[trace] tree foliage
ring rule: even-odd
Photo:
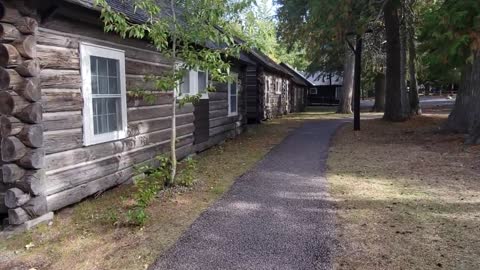
[[[96,0],[96,4],[101,7],[101,18],[106,32],[114,32],[125,38],[133,38],[147,40],[156,50],[164,55],[172,65],[171,71],[161,76],[146,75],[145,80],[155,85],[155,91],[173,92],[172,113],[171,157],[172,161],[172,179],[175,180],[176,170],[176,106],[178,101],[181,105],[187,102],[193,102],[200,98],[200,94],[183,96],[175,90],[188,70],[201,70],[208,71],[211,81],[224,82],[232,79],[229,74],[230,66],[229,59],[239,57],[240,52],[250,47],[248,42],[237,43],[235,37],[236,32],[228,18],[232,19],[251,4],[251,0],[239,0],[235,1],[221,0],[134,0],[123,3],[131,10],[134,15],[128,15],[111,7],[106,0]],[[135,92],[148,96],[148,92],[137,88]],[[209,87],[208,91],[214,91],[213,87]],[[182,99],[177,99],[178,95]]]
[[[279,41],[277,33],[278,31],[278,22],[276,18],[276,15],[272,8],[267,4],[268,0],[260,0],[253,4],[241,14],[242,21],[234,23],[237,30],[238,35],[245,39],[249,40],[253,46],[279,63],[282,62],[287,63],[300,70],[305,70],[309,63],[306,59],[305,54],[305,50],[297,46],[288,47],[283,43]]]
[[[480,1],[472,0],[446,0],[442,1],[429,1],[425,3],[423,9],[424,13],[421,19],[421,32],[420,37],[423,62],[426,66],[429,78],[445,78],[458,81],[460,77],[460,71],[464,68],[466,63],[472,61],[474,53],[480,50]]]

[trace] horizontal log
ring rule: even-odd
[[[9,44],[0,44],[0,66],[5,67],[15,67],[23,62],[22,58],[19,53],[18,51],[13,45]]]
[[[209,108],[209,109],[213,111],[215,110],[228,109],[228,102],[224,101],[225,100],[222,100],[218,101],[210,101]]]
[[[5,183],[6,184],[11,184],[16,182],[23,178],[26,172],[25,169],[22,168],[15,164],[2,164],[0,168],[1,172],[0,177],[1,175],[1,182]]]
[[[171,131],[168,127],[170,126],[170,118],[160,120],[144,121],[135,123],[136,132],[141,132],[134,136],[123,140],[94,145],[84,148],[77,147],[71,150],[52,153],[46,157],[46,169],[49,171],[76,165],[115,155],[124,152],[143,147],[149,144],[153,144],[168,140],[171,135]],[[178,129],[179,136],[185,135],[193,132],[193,125],[186,125],[192,123],[193,115],[184,115],[177,118],[179,127],[181,125],[185,126]],[[61,140],[58,136],[66,136],[63,131],[52,136],[52,141]]]
[[[42,122],[42,106],[39,102],[32,103],[20,96],[16,93],[11,91],[0,91],[0,113],[7,115],[13,115],[20,120],[24,122],[34,124]]]
[[[235,130],[236,126],[237,125],[235,123],[227,124],[227,125],[220,126],[213,128],[211,128],[209,132],[211,137],[219,134],[221,134],[228,131]]]
[[[25,125],[18,135],[17,136],[25,145],[34,148],[38,148],[43,146],[43,126],[41,125]]]
[[[24,61],[15,68],[15,69],[18,73],[20,75],[24,77],[35,77],[39,75],[40,73],[40,63],[37,58],[32,60],[30,60]]]
[[[135,121],[152,119],[162,117],[170,116],[172,113],[171,109],[171,105],[159,105],[155,106],[150,106],[140,107],[128,108],[128,113],[127,111],[129,121]],[[181,114],[192,113],[194,108],[192,104],[187,104],[181,108],[177,106],[176,110],[177,114]]]
[[[148,42],[143,41],[136,39],[124,39],[117,35],[116,34],[106,33],[100,27],[90,27],[86,24],[82,24],[82,25],[65,20],[53,18],[45,27],[49,27],[39,29],[42,44],[49,44],[58,46],[65,45],[71,47],[79,46],[78,45],[79,40],[86,41],[103,46],[124,50],[126,59],[131,58],[149,62],[165,64],[169,66],[174,62],[163,55],[157,52],[153,46]],[[71,29],[75,29],[74,33],[72,33]],[[52,35],[49,37],[46,35],[48,34]],[[55,35],[58,37],[50,37]]]
[[[173,99],[173,97],[172,93],[158,92],[148,92],[145,94],[151,95],[151,96],[153,100],[149,102],[150,101],[146,101],[143,97],[132,97],[131,95],[127,95],[127,106],[130,107],[149,106],[158,105],[162,105],[171,104]]]
[[[21,190],[17,188],[11,188],[5,192],[5,196],[4,201],[5,205],[9,208],[16,208],[23,205],[28,202],[31,198],[30,194],[26,193]]]
[[[41,68],[46,69],[60,69],[69,70],[71,69],[76,70],[80,70],[80,63],[79,52],[78,48],[76,49],[72,49],[54,46],[42,45],[37,45],[37,56],[41,64]]]
[[[81,76],[79,70],[62,70],[48,69],[44,69],[40,71],[41,83],[41,88],[44,89],[52,88],[55,89],[82,89],[82,81]]]
[[[2,4],[3,8],[3,14],[0,14],[2,18],[0,20],[1,22],[5,22],[13,24],[19,31],[25,34],[30,34],[35,33],[36,29],[37,31],[38,24],[36,20],[30,17],[25,17],[19,12],[18,7],[8,6],[4,6],[6,5]]]
[[[31,35],[27,35],[20,39],[13,41],[12,45],[16,48],[20,55],[28,59],[34,59],[37,57],[36,42],[35,36]]]
[[[171,127],[171,121],[172,121],[171,117],[165,117],[161,118],[147,120],[142,120],[134,122],[129,122],[128,129],[128,133],[129,137],[136,136],[142,134],[158,131],[163,129],[167,129]],[[176,125],[179,126],[195,122],[194,121],[194,114],[183,114],[181,115],[177,115],[176,120]]]
[[[237,120],[233,117],[231,117],[225,116],[227,117],[215,118],[217,119],[212,119],[209,121],[210,127],[211,128],[217,127],[220,126],[227,124],[230,124],[236,121]]]
[[[151,119],[162,117],[165,117],[171,115],[171,108],[173,108],[169,105],[158,105],[156,106],[152,106],[138,107],[128,108],[127,115],[127,119],[130,121],[146,120]]]
[[[32,103],[26,107],[20,112],[16,113],[15,116],[16,117],[26,123],[34,124],[38,124],[42,122],[43,116],[42,118],[42,113],[43,107],[42,109],[42,104],[38,102],[34,102],[36,103]]]
[[[210,119],[216,119],[214,118],[224,117],[228,116],[228,109],[220,109],[222,110],[218,110],[210,111],[209,114]]]
[[[57,210],[69,205],[79,202],[84,199],[100,191],[107,190],[112,187],[120,185],[130,180],[134,175],[135,170],[132,166],[127,168],[116,172],[115,173],[72,188],[53,194],[47,197],[48,210],[53,211]]]
[[[78,111],[83,109],[83,97],[80,89],[44,89],[43,92],[42,102],[44,105],[44,112],[49,112],[72,111]]]
[[[19,208],[12,209],[8,209],[8,223],[12,225],[19,225],[31,219],[31,217],[29,216],[25,210],[19,207]]]
[[[15,89],[14,90],[17,94],[21,96],[30,101],[34,102],[39,101],[42,97],[42,92],[39,86],[40,84],[40,78],[36,77],[32,78],[25,78],[23,81],[23,86]]]
[[[44,131],[54,131],[80,128],[83,126],[82,119],[83,119],[81,111],[73,111],[71,112],[53,112],[49,113],[49,112],[43,114],[43,121]]]
[[[110,157],[97,160],[95,162],[81,163],[71,167],[64,167],[61,169],[54,171],[47,171],[47,183],[46,194],[50,195],[81,185],[98,178],[113,174],[118,171],[153,158],[162,153],[167,152],[170,146],[169,141],[165,141],[159,143],[147,145],[143,147],[120,153]],[[181,147],[184,143],[193,142],[193,138],[191,134],[180,139],[179,137],[178,147]],[[64,180],[68,178],[68,182]]]
[[[23,39],[24,37],[18,30],[14,25],[7,23],[0,23],[0,41],[3,42],[11,42]]]
[[[24,156],[27,152],[27,148],[25,146],[18,138],[12,136],[10,137],[5,137],[1,138],[0,150],[1,156],[1,160],[4,162],[10,162],[18,160]]]
[[[0,138],[3,137],[9,136],[11,134],[12,130],[12,124],[9,118],[10,117],[8,117],[4,115],[0,115]]]
[[[126,74],[133,75],[152,75],[161,76],[171,71],[172,68],[168,66],[163,65],[159,65],[154,62],[137,60],[135,59],[127,58],[125,62],[125,64]]]
[[[22,206],[14,209],[9,209],[8,212],[9,223],[13,225],[19,225],[29,220],[47,213],[47,201],[45,196],[38,196],[34,197]]]
[[[61,152],[72,149],[79,148],[83,146],[83,136],[82,129],[73,129],[69,130],[63,130],[44,132],[44,145],[46,154],[50,154],[54,153]]]
[[[41,45],[60,47],[69,48],[78,50],[79,46],[79,40],[76,38],[71,38],[65,35],[50,32],[49,30],[42,28],[40,28],[37,35],[37,43]]]
[[[11,185],[20,189],[27,193],[29,193],[37,196],[40,195],[44,195],[46,185],[45,184],[46,179],[45,172],[44,170],[28,170],[22,178],[12,183]]]
[[[72,188],[53,194],[47,197],[48,207],[48,211],[54,211],[78,202],[100,191],[106,190],[124,183],[130,180],[134,175],[135,171],[132,165],[124,170],[119,170],[112,174]],[[178,148],[177,151],[177,157],[182,158],[191,153],[192,153],[191,144],[191,140],[190,143]],[[158,161],[154,158],[141,163],[143,165],[158,166]]]
[[[111,174],[77,186],[59,192],[48,196],[48,205],[50,210],[58,209],[76,202],[99,191],[107,189],[125,182],[131,179],[135,171],[132,166],[119,170],[118,170]],[[191,153],[192,153],[191,149],[193,138],[190,138],[190,143],[177,148],[177,157],[182,158]],[[152,158],[138,164],[141,165],[145,165],[158,166],[158,159]]]
[[[38,27],[38,22],[34,18],[28,17],[23,17],[20,19],[13,23],[22,34],[33,34],[37,31]]]
[[[44,166],[45,154],[45,150],[41,148],[37,149],[32,149],[28,151],[27,152],[24,156],[17,161],[17,164],[22,167],[28,169],[37,169],[35,170],[42,169]]]
[[[10,81],[10,77],[7,69],[0,67],[0,90],[4,90],[9,88],[11,82]]]
[[[209,98],[211,101],[222,100],[227,100],[228,96],[229,95],[225,92],[220,92],[216,91],[218,92],[209,92],[208,94]]]

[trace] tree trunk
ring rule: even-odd
[[[480,51],[478,51],[474,53],[474,57],[473,62],[465,67],[462,73],[462,79],[456,100],[454,108],[449,117],[445,128],[451,131],[461,133],[469,133],[466,142],[470,144],[480,144],[480,88],[478,87],[480,84]]]
[[[175,179],[177,170],[176,143],[176,106],[177,96],[174,88],[173,90],[172,112],[171,129],[171,139],[170,143],[171,159],[171,184],[175,183]],[[176,57],[176,47],[177,43],[176,36],[176,32],[177,28],[176,23],[176,19],[175,0],[170,0],[170,6],[172,14],[174,28],[173,37],[173,46],[172,44],[173,49],[172,54],[174,60]],[[174,74],[176,68],[174,64],[173,69]]]
[[[378,73],[375,78],[375,102],[373,107],[372,108],[372,112],[384,112],[385,108],[385,90],[386,92],[385,85],[385,74],[381,73]]]
[[[352,102],[354,82],[354,72],[355,58],[354,54],[350,50],[350,48],[347,48],[346,57],[344,67],[343,80],[343,84],[340,96],[340,102],[336,113],[347,114],[352,114]]]
[[[410,90],[409,94],[410,112],[413,115],[419,115],[422,113],[419,100],[418,92],[418,88],[416,76],[416,66],[415,64],[416,58],[415,35],[413,25],[410,23],[408,34],[408,38],[409,66]]]
[[[404,121],[407,119],[402,106],[402,92],[400,87],[401,83],[401,66],[400,41],[399,37],[400,33],[400,26],[398,12],[398,3],[395,1],[388,1],[384,8],[384,15],[386,34],[386,81],[386,95],[384,119],[388,121]]]

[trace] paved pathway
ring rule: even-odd
[[[330,269],[332,252],[335,244],[334,231],[334,215],[328,197],[324,172],[330,138],[342,121],[319,121],[307,123],[295,131],[273,150],[251,170],[237,180],[230,191],[201,215],[173,247],[157,260],[151,269],[226,269]]]

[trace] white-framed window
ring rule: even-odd
[[[127,138],[127,116],[126,93],[125,66],[125,60],[124,51],[119,50],[87,43],[81,43],[80,47],[82,86],[82,92],[84,101],[83,118],[84,145],[90,145]]]
[[[238,87],[239,89],[238,80],[238,74],[234,73],[232,73],[232,77],[235,78],[230,82],[228,82],[228,116],[234,116],[238,115]]]
[[[275,93],[278,94],[282,94],[282,81],[281,79],[277,79],[276,82],[275,91],[276,89]]]
[[[207,89],[209,84],[209,80],[208,71],[190,70],[185,73],[179,87],[179,98],[196,95],[198,94],[202,94],[201,99],[208,99],[208,93]]]
[[[317,89],[315,88],[310,88],[310,95],[317,95]]]

